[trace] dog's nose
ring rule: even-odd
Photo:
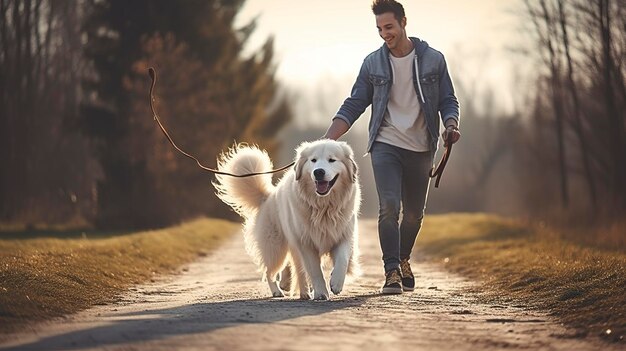
[[[323,179],[325,174],[325,173],[324,169],[315,169],[313,173],[316,179],[319,180]]]

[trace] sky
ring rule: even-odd
[[[276,70],[276,76],[284,85],[303,91],[311,91],[332,84],[338,91],[332,93],[339,104],[347,95],[365,56],[382,45],[382,40],[378,35],[369,0],[325,0],[311,1],[289,0],[247,0],[236,20],[236,26],[242,26],[258,16],[257,29],[250,40],[246,49],[249,53],[259,48],[270,35],[274,37]],[[407,19],[407,34],[427,41],[431,46],[444,53],[455,84],[463,84],[478,92],[491,91],[495,94],[498,108],[508,112],[515,105],[514,77],[511,73],[512,67],[519,66],[509,49],[521,41],[519,35],[520,11],[524,10],[521,0],[450,0],[428,1],[404,0],[403,4]]]

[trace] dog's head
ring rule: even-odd
[[[326,139],[302,143],[297,149],[295,169],[295,177],[296,181],[311,180],[306,183],[313,183],[315,191],[318,196],[325,196],[330,193],[337,182],[342,182],[355,183],[357,180],[357,166],[354,160],[354,154],[352,149],[347,143]]]

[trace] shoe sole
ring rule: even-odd
[[[414,288],[404,286],[402,287],[403,291],[407,292],[411,292],[414,291],[415,288],[413,287]]]
[[[395,294],[402,294],[403,291],[402,288],[392,288],[388,287],[386,288],[382,288],[382,291],[381,289],[382,294],[390,295]]]

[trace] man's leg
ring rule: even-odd
[[[386,272],[399,268],[400,260],[400,235],[398,226],[402,188],[402,162],[400,154],[400,149],[390,145],[376,142],[372,148],[371,153],[371,158],[374,176],[379,199],[379,211],[378,224],[379,238],[383,256],[384,267]]]
[[[429,172],[432,166],[432,152],[414,152],[406,151],[410,153],[404,160],[405,164],[402,180],[403,187],[402,196],[403,216],[400,228],[400,260],[409,259],[413,247],[420,230],[424,214],[427,199],[429,182],[430,182]]]

